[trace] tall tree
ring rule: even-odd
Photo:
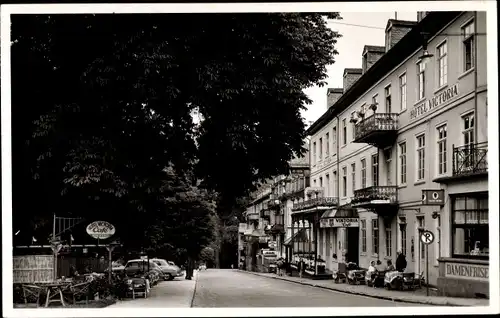
[[[48,217],[52,212],[112,220],[125,227],[131,223],[145,230],[154,222],[177,205],[165,200],[165,167],[173,167],[180,177],[195,168],[196,175],[188,178],[202,180],[201,187],[218,193],[217,202],[229,206],[260,180],[286,171],[288,159],[303,152],[304,124],[299,112],[310,102],[303,89],[316,84],[322,85],[326,76],[326,66],[334,62],[336,39],[340,36],[326,27],[325,14],[311,13],[266,14],[72,15],[33,16],[21,15],[12,17],[13,177],[14,220],[19,223],[34,212],[23,194],[29,192],[38,205],[37,213]],[[178,204],[182,211],[198,211],[198,202],[193,201],[188,190]],[[198,127],[193,123],[191,113],[197,110],[203,119]],[[329,13],[328,18],[340,18],[337,13]],[[209,221],[200,216],[200,223]]]

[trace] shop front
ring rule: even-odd
[[[325,211],[320,218],[320,229],[324,234],[321,246],[325,246],[324,253],[331,262],[328,267],[332,271],[338,270],[338,264],[352,262],[358,264],[359,260],[359,217],[356,209],[348,208],[338,208]],[[333,255],[335,257],[331,257],[327,250],[330,246],[328,237],[333,235],[336,239],[334,245],[339,246],[338,253]]]
[[[439,293],[444,296],[449,296],[473,298],[489,298],[489,227],[488,192],[478,192],[470,193],[450,194],[450,213],[451,211],[450,238],[451,250],[446,257],[439,258],[439,272],[438,285]]]

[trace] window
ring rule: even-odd
[[[333,149],[332,150],[332,154],[336,154],[337,148],[336,150],[337,140],[337,128],[335,127],[333,127],[332,134],[332,145]]]
[[[399,77],[400,91],[400,107],[401,111],[406,110],[407,106],[407,81],[406,72]]]
[[[419,239],[420,253],[420,257],[421,259],[425,259],[425,244],[422,243],[420,239],[420,233],[425,230],[425,217],[423,216],[418,216],[417,219],[419,234]]]
[[[489,227],[488,216],[489,212],[488,207],[488,194],[478,194],[452,198],[452,233],[453,257],[472,258],[487,258],[489,255]]]
[[[407,237],[406,226],[403,226],[401,230],[401,249],[403,254],[406,255],[407,255]]]
[[[345,197],[347,196],[347,167],[343,167],[342,170],[343,187],[342,192],[343,190],[342,196]]]
[[[313,160],[313,164],[317,163],[316,162],[316,155],[317,145],[315,141],[313,144],[313,154],[312,156]]]
[[[392,113],[392,107],[391,90],[391,85],[387,85],[389,86],[385,87],[385,101],[386,113]]]
[[[425,96],[425,68],[424,63],[420,62],[418,63],[417,64],[417,100],[422,100]]]
[[[388,148],[384,153],[385,153],[386,165],[386,176],[387,174],[386,181],[386,185],[391,186],[392,184],[392,148]]]
[[[374,154],[376,155],[372,155],[372,185],[374,186],[378,186],[379,182],[378,183],[379,173],[379,169],[378,154]]]
[[[325,179],[326,177],[326,192],[325,190],[326,196],[330,196],[330,188],[331,190],[330,183],[330,178],[329,174],[326,174]]]
[[[386,250],[386,255],[387,257],[391,257],[392,255],[392,231],[391,227],[387,227],[385,228]]]
[[[439,87],[441,87],[447,84],[447,42],[443,43],[437,47],[438,75],[438,81]]]
[[[468,71],[474,67],[474,36],[475,28],[474,21],[472,21],[466,25],[462,29],[462,40],[463,46],[464,72]]]
[[[406,162],[406,142],[404,142],[399,144],[399,149],[400,173],[400,183],[402,184],[406,184],[407,180],[407,174],[406,169],[407,171]]]
[[[346,145],[347,143],[347,132],[346,119],[343,119],[342,122],[342,145]]]
[[[443,125],[437,128],[438,137],[437,139],[438,153],[438,173],[439,175],[446,174],[447,170],[447,125]]]
[[[322,158],[323,146],[323,141],[321,137],[319,140],[319,160],[323,159]]]
[[[352,137],[354,140],[355,136],[355,129],[356,123],[354,122],[351,123],[352,133]],[[351,118],[354,118],[355,114],[355,112],[354,110],[351,114]]]
[[[330,146],[329,133],[326,133],[325,140],[326,146],[325,157],[328,157],[329,156]]]
[[[366,188],[366,159],[362,159],[361,162],[361,188]]]
[[[421,135],[417,137],[417,181],[423,180],[425,177],[425,135]]]
[[[319,186],[322,187],[323,187],[323,178],[321,177],[319,177]]]
[[[366,220],[361,220],[361,240],[362,252],[365,253],[367,252],[367,245],[366,228]]]
[[[378,239],[379,241],[379,236],[378,219],[372,219],[372,253],[374,254],[378,254],[379,252],[379,244]]]
[[[375,94],[372,98],[372,104],[374,104],[378,106],[378,94]]]
[[[470,113],[462,117],[462,129],[463,141],[463,145],[466,146],[474,144],[474,123],[475,125],[474,118],[474,113]]]
[[[337,171],[334,171],[333,174],[333,182],[334,186],[333,187],[334,193],[333,191],[334,195],[334,196],[338,196],[338,192],[336,192],[334,191],[338,191],[338,178]]]
[[[352,184],[352,188],[353,194],[356,188],[356,179],[355,170],[356,168],[355,163],[352,163],[351,166],[351,172]]]

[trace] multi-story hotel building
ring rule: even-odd
[[[418,22],[389,20],[386,29],[386,47],[365,46],[362,56],[362,69],[345,69],[343,89],[328,89],[327,110],[308,130],[311,141],[311,183],[327,196],[339,201],[336,208],[327,207],[317,223],[318,253],[326,258],[327,268],[335,270],[340,262],[353,261],[366,268],[372,260],[395,261],[398,250],[407,256],[407,271],[422,274],[431,285],[437,286],[442,295],[465,296],[489,296],[488,267],[489,261],[488,242],[487,85],[486,44],[486,12],[419,12]],[[433,232],[435,239],[428,247],[428,257],[420,238],[423,231]],[[426,195],[435,197],[435,205],[427,205],[433,201],[423,197],[423,190],[433,190]],[[428,276],[424,271],[428,262]]]

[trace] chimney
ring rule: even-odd
[[[333,106],[343,94],[343,89],[341,88],[328,88],[327,93],[327,109]]]
[[[389,19],[386,28],[385,51],[387,52],[403,38],[417,23],[416,21],[407,21],[401,20]]]
[[[344,68],[343,81],[343,91],[345,92],[361,77],[362,73],[362,69],[360,68],[346,68],[345,70]]]
[[[430,12],[424,11],[418,11],[417,14],[417,22],[419,22]]]
[[[381,46],[377,46],[365,45],[363,50],[362,59],[362,73],[364,74],[371,66],[377,62],[379,58],[383,56],[385,53],[385,47]]]

